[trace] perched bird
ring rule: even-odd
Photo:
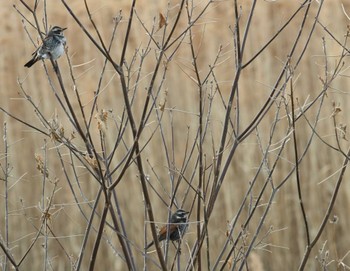
[[[169,235],[169,240],[173,241],[177,241],[181,239],[185,233],[187,229],[189,224],[188,221],[188,216],[189,212],[187,212],[181,209],[179,209],[171,216],[169,224],[166,225],[161,228],[158,234],[158,240],[159,242],[165,240]],[[154,243],[154,241],[151,241],[145,248],[146,250],[151,247]],[[167,231],[169,229],[170,232],[168,236]]]
[[[37,48],[37,50],[32,54],[33,56],[31,60],[27,62],[24,66],[29,68],[39,60],[44,59],[48,59],[50,58],[54,60],[58,59],[64,52],[64,48],[66,43],[66,39],[63,34],[63,31],[67,28],[62,28],[58,26],[55,26],[50,29],[41,46]]]

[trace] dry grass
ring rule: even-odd
[[[36,233],[42,214],[38,206],[42,193],[42,175],[36,170],[35,153],[44,156],[43,146],[47,144],[49,175],[59,180],[54,200],[55,212],[51,214],[50,226],[73,261],[77,257],[85,228],[85,223],[66,183],[53,143],[1,113],[0,123],[7,122],[11,171],[9,198],[11,245],[13,256],[23,255]],[[17,78],[24,81],[24,88],[46,115],[53,117],[57,109],[59,117],[62,113],[56,104],[41,63],[28,70],[23,67],[34,48],[23,28],[20,18],[9,2],[0,6],[0,13],[5,20],[1,23],[0,36],[2,47],[0,54],[1,106],[38,127],[43,127],[29,104],[18,95]],[[295,181],[291,180],[281,190],[275,199],[261,232],[261,239],[266,233],[268,238],[258,245],[251,257],[251,270],[296,270],[305,249],[305,233],[298,200]],[[173,131],[175,140],[174,168],[180,169],[184,155],[187,130],[192,141],[197,131],[197,117],[190,112],[197,112],[198,92],[192,77],[190,50],[185,47],[178,51],[168,68],[170,76],[166,78],[164,87],[169,93],[161,93],[167,100],[166,108],[176,108],[170,115],[168,110],[163,119],[165,137],[170,147]],[[254,132],[239,147],[231,163],[212,216],[209,226],[211,249],[214,259],[226,236],[228,224],[234,217],[263,157]],[[234,71],[233,41],[229,25],[234,25],[234,15],[231,0],[218,3],[206,14],[194,29],[196,46],[200,49],[199,60],[202,74],[206,74],[221,44],[225,53],[221,59],[227,59],[217,68],[216,73],[224,98],[228,99]],[[315,138],[301,166],[300,171],[303,194],[312,237],[317,230],[326,210],[343,157]],[[245,70],[240,81],[241,117],[242,129],[252,120],[265,100],[282,66],[296,32],[295,28],[303,17],[299,16],[259,58],[252,66]],[[75,68],[79,91],[87,110],[91,107],[103,60],[97,51],[58,1],[48,1],[49,23],[69,27],[66,34],[70,58],[74,65],[91,62]],[[331,67],[342,49],[318,26],[300,66],[295,72],[295,95],[300,105],[314,99],[322,87],[320,79],[324,71],[324,60],[321,37],[325,37]],[[329,223],[308,263],[307,270],[319,270],[320,266],[314,257],[325,242],[331,259],[340,260],[350,250],[348,228],[349,184],[346,180],[342,185],[336,204],[332,213],[340,219],[335,223]],[[290,15],[300,1],[259,1],[245,53],[246,60],[253,56]],[[116,190],[128,232],[134,233],[133,241],[137,247],[143,248],[144,206],[137,169],[134,165],[128,172]],[[348,94],[349,79],[347,69],[332,84],[324,103],[317,131],[321,138],[335,145],[333,124],[331,118],[333,101],[341,106],[342,110],[338,117],[339,122],[347,124],[349,103]],[[128,16],[129,0],[120,5],[117,1],[90,1],[95,21],[101,30],[104,38],[109,39],[113,24],[112,19],[122,9],[124,18],[116,37],[117,41],[112,50],[112,57],[120,57]],[[151,180],[160,179],[163,186],[169,189],[169,176],[178,174],[168,169],[164,152],[159,149],[160,134],[156,133],[153,139],[143,153],[145,169]],[[119,118],[123,103],[119,82],[113,69],[108,67],[98,108],[113,111],[115,118]],[[344,40],[348,22],[342,11],[339,1],[326,1],[319,20],[340,40]],[[122,270],[126,268],[123,261],[110,251],[110,243],[102,241],[97,260],[98,270]],[[136,8],[138,14],[150,29],[153,22],[153,17],[166,10],[166,3],[158,4],[154,1],[140,1]],[[288,143],[276,170],[272,177],[276,184],[280,183],[293,166],[294,156],[292,143]],[[58,243],[50,240],[49,256],[52,260],[53,270],[70,270],[69,262]],[[135,49],[143,46],[148,37],[136,19],[126,60],[130,61]],[[84,168],[77,167],[82,189],[90,200],[94,199],[98,186]],[[221,106],[214,106],[208,133],[216,140],[220,138],[224,114]],[[43,243],[39,241],[26,261],[24,270],[42,270]],[[261,146],[266,146],[277,106],[275,104],[258,127]],[[298,146],[303,151],[312,132],[306,121],[297,122]],[[164,221],[168,210],[154,192],[150,192],[156,221]],[[154,63],[148,61],[142,74],[140,90],[148,85]],[[59,62],[65,85],[71,86],[68,64],[65,56]],[[106,133],[107,145],[110,149],[115,139],[114,123],[110,119]],[[72,7],[79,16],[85,17],[84,24],[90,25],[81,1],[73,1]],[[208,136],[205,146],[207,164],[211,163],[214,156],[211,143]],[[150,122],[141,138],[142,146],[152,133],[156,123]],[[137,122],[141,114],[135,108],[142,108],[144,95],[138,95],[134,109]],[[192,245],[197,236],[194,225],[186,236],[186,242]],[[119,248],[118,241],[111,231],[106,230],[105,234],[113,245]],[[251,195],[254,200],[267,175],[267,171],[259,176],[261,183]],[[273,141],[277,143],[285,137],[285,130],[281,129],[281,134],[275,135]],[[125,150],[117,153],[113,162],[117,164],[125,154]],[[62,124],[68,134],[72,131],[68,122],[62,117]],[[259,212],[263,214],[263,204],[269,200],[267,193],[262,200]],[[3,199],[0,204],[1,208],[1,228],[4,224]],[[317,111],[312,109],[305,117],[312,119]],[[244,1],[242,21],[248,18]],[[127,131],[126,141],[132,142],[131,132]],[[179,202],[186,187],[182,186],[179,193]],[[67,151],[63,160],[68,164],[70,160]],[[192,203],[189,199],[185,204],[185,209],[189,209]],[[260,214],[250,224],[255,225],[259,222]],[[28,26],[28,31],[36,38],[35,31]],[[96,127],[93,137],[98,140],[99,135]],[[143,261],[141,256],[136,262],[142,267]],[[92,247],[95,238],[91,237],[88,244]],[[53,184],[48,184],[47,193],[53,189]],[[87,266],[89,257],[85,257],[83,266]],[[349,142],[341,141],[345,150]],[[183,255],[189,255],[187,249],[183,247]],[[161,186],[154,181],[154,185],[161,191]],[[268,159],[274,160],[275,150]],[[181,21],[181,30],[187,22]],[[191,173],[192,164],[185,175]],[[188,198],[195,197],[192,190]],[[345,257],[344,262],[350,264],[350,260]],[[350,11],[350,5],[345,5],[345,9]],[[314,16],[316,11],[312,10],[310,17]],[[81,208],[89,210],[85,203]],[[155,88],[162,82],[158,79]],[[244,211],[248,215],[248,204]],[[92,224],[98,228],[97,220]],[[74,101],[73,91],[69,94]],[[171,7],[178,1],[171,1]],[[305,29],[310,29],[311,25],[307,24]],[[242,217],[238,224],[245,222]],[[5,161],[2,154],[1,165]],[[251,237],[247,231],[247,241]]]

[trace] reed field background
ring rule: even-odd
[[[66,27],[67,53],[57,61],[68,101],[77,115],[77,120],[84,127],[83,109],[87,119],[91,118],[86,144],[58,101],[58,96],[66,106],[57,75],[50,60],[36,63],[31,69],[23,67],[40,41],[33,17],[23,2],[33,9],[35,1],[4,1],[0,7],[1,23],[0,80],[1,84],[0,115],[2,141],[0,145],[1,182],[0,225],[1,240],[0,261],[1,270],[12,270],[11,255],[19,270],[163,270],[155,246],[147,253],[144,249],[146,243],[152,239],[151,225],[160,227],[177,207],[190,211],[190,226],[181,243],[181,257],[171,242],[164,252],[167,270],[350,270],[350,218],[349,214],[350,188],[347,161],[350,138],[346,130],[349,119],[349,57],[347,39],[349,28],[350,3],[346,1],[309,1],[279,34],[281,28],[301,6],[301,1],[288,0],[270,1],[237,1],[241,43],[252,6],[256,2],[241,62],[246,63],[277,33],[277,37],[248,65],[241,70],[226,133],[224,131],[227,108],[237,70],[237,51],[235,1],[185,1],[180,19],[176,21],[182,0],[166,1],[136,1],[123,66],[131,111],[127,113],[120,76],[82,30],[61,1],[40,1],[36,14],[40,27],[44,33],[43,18],[47,15],[48,27],[55,25]],[[109,55],[119,64],[127,31],[132,1],[87,1],[93,20],[108,47],[116,21],[119,21]],[[128,113],[133,114],[137,129],[142,118],[147,97],[151,98],[139,139],[140,155],[133,154],[124,173],[122,169],[135,141]],[[68,5],[94,39],[99,40],[83,1],[66,1]],[[155,69],[160,52],[159,47],[175,23],[174,44],[166,51],[157,71]],[[199,230],[204,224],[206,229],[200,258],[193,256]],[[200,96],[203,103],[203,141],[199,140],[199,108]],[[301,27],[303,31],[292,56],[288,57]],[[133,269],[127,262],[122,242],[128,247]],[[238,141],[238,137],[252,122],[254,127]],[[191,18],[199,17],[190,28],[187,11],[192,11]],[[219,149],[223,133],[227,134],[222,153]],[[107,205],[118,214],[113,219],[113,210],[103,217]],[[120,177],[120,181],[111,191],[107,188]],[[108,205],[105,195],[109,193],[114,202]],[[118,235],[115,221],[119,221],[122,233]],[[154,216],[154,225],[149,217],[150,204]],[[89,144],[97,152],[90,154],[86,149]],[[106,162],[105,157],[116,149],[110,161]],[[144,179],[148,188],[149,198],[145,197]],[[217,169],[217,161],[221,154],[223,163]],[[268,99],[275,87],[279,94]],[[259,112],[268,101],[269,106],[264,113]],[[116,169],[110,177],[102,180],[112,169]],[[218,259],[226,241],[228,247]],[[274,85],[284,70],[280,84]],[[139,172],[141,158],[144,176]],[[223,182],[215,178],[216,169]],[[296,148],[301,161],[296,163]],[[199,87],[197,75],[204,83]],[[324,220],[326,226],[319,231]],[[81,247],[86,236],[86,246]],[[304,16],[309,4],[308,16]],[[196,56],[191,53],[191,44]]]

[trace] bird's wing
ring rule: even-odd
[[[169,228],[170,233],[169,236],[176,230],[177,230],[177,225],[175,224],[169,224],[171,225],[166,225],[161,228],[159,232],[159,241],[161,241],[165,239],[166,239],[167,235],[167,229]]]
[[[47,36],[44,40],[44,41],[41,47],[40,48],[40,54],[45,54],[50,52],[51,50],[50,46],[49,48],[49,43],[45,41],[47,41]]]

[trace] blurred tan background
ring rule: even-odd
[[[48,118],[52,118],[59,106],[54,103],[54,98],[41,63],[27,69],[23,67],[35,49],[24,29],[25,25],[35,42],[39,40],[36,33],[21,17],[12,6],[13,4],[31,20],[33,19],[18,1],[7,1],[0,6],[2,21],[0,28],[1,49],[0,58],[1,106],[17,116],[42,128],[33,109],[19,94],[18,80]],[[41,192],[41,177],[36,168],[34,153],[43,153],[44,137],[32,131],[1,113],[0,123],[8,122],[9,161],[12,166],[9,197],[11,245],[15,258],[23,254],[36,231],[28,221],[39,224],[41,214],[38,208]],[[296,270],[306,245],[304,229],[294,181],[289,181],[279,193],[262,231],[266,232],[273,227],[273,232],[252,255],[252,270]],[[302,18],[300,13],[271,46],[243,73],[240,88],[242,112],[242,127],[246,126],[256,114],[271,90],[296,35]],[[234,25],[233,1],[215,2],[194,29],[202,74],[206,74],[221,45],[225,54],[221,59],[229,58],[217,68],[216,73],[223,95],[227,99],[234,75],[233,62],[233,39],[229,27]],[[228,222],[233,219],[262,156],[255,135],[246,139],[236,154],[215,208],[210,228],[212,250],[222,246]],[[315,233],[324,214],[343,159],[316,138],[300,168],[307,214],[310,221],[311,235]],[[175,55],[175,59],[170,64],[164,88],[168,91],[166,108],[176,107],[179,111],[173,112],[176,143],[175,163],[177,168],[181,166],[188,125],[192,141],[198,128],[195,116],[182,112],[197,112],[198,92],[188,74],[194,76],[190,68],[190,50],[184,46]],[[103,63],[103,59],[59,1],[48,1],[48,24],[69,27],[65,33],[70,57],[73,63],[80,95],[87,108],[91,108],[91,103]],[[324,75],[322,37],[325,37],[330,66],[334,64],[342,50],[318,24],[305,56],[296,72],[295,93],[301,104],[314,99],[322,87],[319,77]],[[64,179],[60,164],[52,158],[49,162],[50,171],[60,179],[60,189],[55,197],[57,211],[52,219],[52,226],[73,260],[78,254],[85,223],[74,204]],[[282,25],[299,5],[299,1],[283,0],[277,1],[258,1],[244,57],[245,62],[252,57]],[[320,270],[315,256],[325,242],[331,259],[336,261],[344,257],[350,248],[348,205],[350,197],[349,184],[347,179],[343,184],[333,212],[340,220],[336,223],[329,223],[308,264],[308,270]],[[137,233],[134,242],[142,250],[143,244],[144,210],[142,198],[134,193],[140,193],[136,167],[126,175],[131,179],[121,183],[117,191],[125,217],[131,218],[126,221],[127,230]],[[109,40],[113,24],[113,19],[122,9],[123,19],[116,34],[116,41],[111,54],[119,60],[131,1],[115,1],[106,0],[89,2],[94,19],[105,39]],[[341,106],[340,122],[348,124],[348,104],[349,74],[346,68],[333,83],[322,110],[318,132],[323,139],[334,144],[334,131],[331,119],[333,101]],[[343,12],[340,1],[325,1],[319,20],[342,42],[349,22]],[[99,101],[99,107],[113,111],[117,117],[122,109],[123,103],[118,78],[109,66],[103,83],[105,87]],[[151,28],[155,16],[166,13],[167,1],[139,1],[135,10],[147,27]],[[155,140],[145,151],[144,155],[156,169],[160,179],[166,180],[169,176],[164,154]],[[110,250],[108,244],[103,244],[98,262],[99,270],[120,270],[125,266]],[[148,37],[135,17],[135,25],[131,33],[127,59],[129,64],[136,48],[144,46]],[[209,130],[216,140],[220,137],[224,113],[221,107],[214,107],[213,117]],[[291,168],[293,153],[284,152],[283,160],[273,177],[277,184]],[[69,262],[59,249],[57,243],[52,242],[57,249],[52,254],[54,270],[69,270]],[[22,270],[37,270],[41,267],[43,251],[38,244],[26,263],[30,268]],[[71,8],[92,31],[82,1],[71,1]],[[262,142],[266,145],[274,113],[273,108],[269,117],[259,125]],[[301,121],[298,132],[300,148],[304,148],[311,133],[306,123]],[[155,194],[151,193],[155,208],[157,221],[162,221],[166,216],[166,208]],[[67,88],[72,87],[67,61],[65,56],[58,61]],[[142,74],[144,78],[139,88],[143,89],[149,82],[154,63],[148,61]],[[94,182],[88,178],[81,185],[92,201],[96,192]],[[313,4],[305,29],[310,29],[318,4]],[[247,1],[243,1],[242,22],[246,22],[249,6]],[[195,237],[195,227],[191,227],[188,236],[188,242],[192,244]],[[170,1],[171,10],[170,17],[177,12],[176,1]],[[53,158],[57,151],[48,142],[49,152]],[[114,135],[110,129],[106,139],[113,143]],[[345,10],[350,14],[350,3],[343,1]],[[145,132],[145,138],[152,133],[152,124]],[[180,29],[184,29],[187,21],[183,18],[180,23]],[[2,199],[0,223],[4,225]],[[66,120],[61,120],[67,131],[71,131]],[[142,107],[142,95],[134,102]],[[212,159],[211,145],[207,147],[208,157]],[[87,176],[83,168],[78,171],[80,177]],[[165,132],[170,142],[171,129],[167,128]],[[146,166],[146,170],[152,178],[151,166]],[[139,117],[141,113],[134,106],[135,114]],[[343,148],[347,148],[349,142],[343,141]],[[185,203],[185,209],[190,207],[190,200]],[[118,153],[115,159],[121,158],[124,153]],[[350,260],[345,257],[344,262],[350,264]],[[309,117],[313,116],[316,111],[311,111]],[[253,220],[258,223],[259,215]],[[218,254],[213,251],[213,259]],[[345,67],[349,65],[346,58]],[[285,136],[282,131],[280,139]]]

